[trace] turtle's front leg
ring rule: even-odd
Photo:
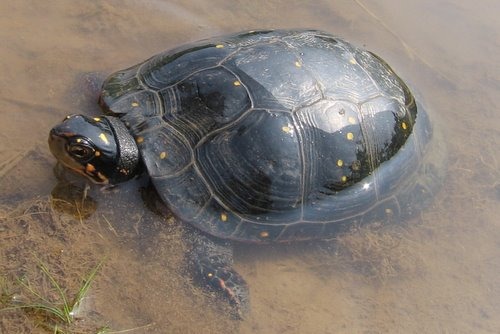
[[[190,229],[192,248],[189,254],[191,264],[193,268],[195,279],[199,284],[217,292],[230,302],[238,318],[242,318],[249,309],[249,293],[247,284],[240,274],[233,269],[233,250],[231,242],[211,237],[201,232]]]

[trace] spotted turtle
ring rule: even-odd
[[[98,117],[71,115],[50,131],[49,147],[62,164],[100,184],[114,184],[133,178],[143,166],[162,200],[179,220],[193,225],[190,257],[196,277],[201,277],[202,283],[222,292],[238,310],[248,305],[248,289],[244,280],[232,267],[231,241],[262,243],[330,238],[353,226],[376,221],[400,221],[421,210],[437,190],[441,176],[441,156],[436,149],[434,132],[428,115],[398,75],[378,56],[325,32],[309,30],[275,30],[247,32],[204,40],[161,53],[139,64],[111,75],[104,82],[100,98],[105,115]]]

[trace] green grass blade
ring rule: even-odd
[[[31,287],[31,285],[28,279],[27,283],[22,280],[23,279],[18,278],[17,281],[18,283],[30,293],[41,301],[47,304],[49,304],[51,303],[48,299],[44,298],[41,294]]]
[[[64,328],[73,323],[75,308],[80,304],[82,300],[88,292],[97,274],[104,264],[105,258],[101,261],[85,276],[81,285],[71,303],[67,302],[70,300],[60,284],[57,281],[54,275],[52,275],[47,265],[34,255],[38,261],[38,266],[43,276],[47,277],[50,283],[52,292],[57,292],[57,301],[50,300],[41,290],[33,286],[29,279],[16,278],[18,283],[26,292],[28,301],[14,300],[11,298],[0,300],[5,307],[0,308],[0,311],[18,310],[22,309],[43,317],[49,322],[46,325],[49,331],[60,334],[66,333]],[[99,333],[109,333],[109,328],[103,327],[99,329]],[[5,284],[0,284],[1,297],[8,294],[2,291]],[[2,283],[0,276],[0,283]]]
[[[71,305],[71,309],[73,310],[74,308],[78,306],[81,301],[87,293],[91,285],[94,280],[96,275],[103,265],[104,261],[104,259],[98,263],[89,274],[83,281],[83,284],[77,293],[77,295],[75,296]]]
[[[64,313],[60,308],[53,306],[46,305],[41,303],[32,303],[34,304],[29,304],[14,306],[7,307],[2,309],[2,311],[4,311],[24,309],[30,310],[36,312],[41,312],[45,313],[46,316],[51,317],[55,317],[63,321],[67,321]]]
[[[68,324],[72,322],[72,317],[70,313],[72,308],[69,304],[67,299],[66,294],[61,287],[57,282],[50,272],[46,265],[40,260],[39,261],[39,266],[43,273],[47,276],[50,281],[52,286],[56,289],[62,301],[62,315],[63,313],[64,317],[62,320]]]

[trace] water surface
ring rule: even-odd
[[[500,81],[500,24],[497,17],[500,7],[497,0],[483,0],[480,5],[469,0],[353,1],[270,1],[266,2],[232,1],[60,1],[40,2],[23,0],[0,3],[0,220],[0,276],[10,278],[26,274],[38,282],[37,258],[47,262],[69,290],[76,288],[84,274],[105,256],[105,263],[77,316],[97,327],[106,325],[115,330],[135,329],[133,333],[232,333],[236,331],[243,333],[500,333],[500,154]],[[137,183],[105,192],[89,189],[98,209],[86,219],[75,219],[52,208],[47,201],[57,183],[46,141],[49,129],[69,113],[99,114],[95,101],[100,81],[106,74],[137,63],[158,52],[188,42],[215,35],[251,29],[290,27],[318,28],[337,34],[382,56],[400,74],[439,120],[436,126],[443,132],[449,155],[445,185],[428,210],[408,224],[380,230],[361,230],[342,237],[334,244],[306,244],[266,247],[237,246],[236,267],[249,282],[252,298],[252,311],[244,321],[233,321],[211,295],[192,285],[182,266],[185,249],[179,223],[163,218],[144,206]],[[30,332],[36,325],[32,319],[15,313],[1,314],[0,333]]]

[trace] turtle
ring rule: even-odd
[[[443,168],[433,125],[428,114],[403,81],[382,58],[337,36],[318,30],[295,29],[250,31],[202,40],[160,53],[139,64],[112,74],[104,81],[98,102],[104,112],[101,116],[69,115],[49,132],[49,147],[62,165],[85,176],[97,184],[118,184],[146,172],[161,199],[178,220],[189,225],[191,251],[188,256],[193,275],[201,285],[217,291],[239,312],[246,312],[249,304],[249,289],[244,279],[233,267],[232,243],[239,242],[255,244],[330,239],[356,226],[374,222],[404,221],[427,206],[439,188]]]

